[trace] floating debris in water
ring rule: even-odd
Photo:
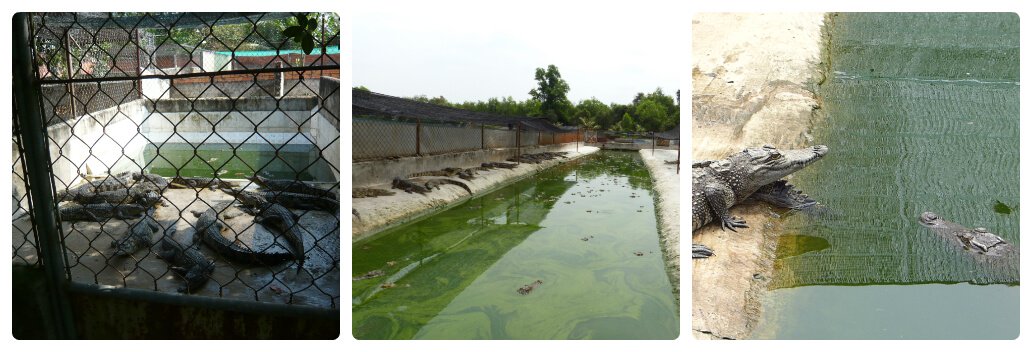
[[[389,261],[385,263],[387,264],[387,266],[391,267],[395,265],[396,265],[396,261]]]
[[[388,289],[393,288],[397,285],[396,284],[391,282],[383,283],[383,284],[379,286],[384,289]]]
[[[209,163],[217,161],[219,159],[216,157],[211,157],[213,158],[209,158],[208,161]]]
[[[636,251],[635,250],[634,255],[639,256],[643,256],[644,254],[644,252],[640,251]]]
[[[366,279],[382,276],[386,274],[383,270],[374,270],[367,273],[357,277],[353,277],[353,281],[365,280]]]
[[[996,213],[1005,214],[1011,214],[1012,210],[1012,208],[1001,202],[997,200],[996,203],[993,208]]]

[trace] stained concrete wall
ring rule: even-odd
[[[352,187],[370,187],[380,185],[389,184],[394,177],[401,177],[423,171],[437,170],[447,167],[472,167],[479,166],[484,162],[502,161],[515,155],[516,148],[497,148],[491,149],[415,157],[405,157],[394,160],[377,160],[352,163]],[[533,153],[576,149],[574,143],[528,147],[519,149],[521,153]]]

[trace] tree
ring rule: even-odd
[[[568,84],[562,78],[556,65],[549,65],[547,69],[541,68],[537,68],[535,74],[535,78],[538,82],[538,88],[532,89],[529,93],[533,98],[541,103],[540,110],[541,115],[553,122],[569,123],[569,111],[573,107],[566,96],[570,89]]]
[[[589,128],[598,128],[602,126],[603,122],[606,122],[606,128],[609,125],[607,121],[612,114],[612,112],[608,105],[605,104],[593,97],[593,98],[581,101],[575,108],[574,116],[579,124]]]
[[[625,113],[620,122],[613,128],[617,131],[626,131],[631,132],[640,130],[640,126],[637,125],[629,113]]]
[[[370,91],[367,87],[360,85],[352,88],[358,90],[359,90],[367,92],[371,92]]]
[[[639,125],[647,131],[663,131],[668,123],[667,110],[663,105],[649,98],[644,100],[637,106],[636,113],[638,116]]]

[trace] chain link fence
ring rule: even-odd
[[[67,279],[99,289],[116,288],[135,289],[155,294],[187,294],[335,309],[340,306],[339,121],[339,53],[339,18],[333,13],[39,13],[30,15],[30,38],[35,80],[49,156],[49,164]],[[16,264],[37,264],[34,211],[55,211],[32,208],[17,121],[13,142],[14,210],[13,253]],[[316,20],[315,51],[306,54],[281,33],[300,15]]]

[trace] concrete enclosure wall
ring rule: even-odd
[[[393,160],[381,160],[358,162],[352,162],[352,187],[368,187],[389,184],[394,177],[401,177],[423,171],[437,170],[447,167],[471,167],[480,166],[482,162],[502,161],[515,155],[516,148],[496,148],[490,149],[416,157],[406,157]],[[547,151],[575,150],[577,147],[576,143],[560,144],[528,147],[519,149],[521,153],[537,153]]]
[[[318,105],[318,97],[270,99],[175,99],[151,101],[147,97],[88,114],[48,127],[50,156],[57,190],[80,183],[81,175],[101,175],[109,172],[138,171],[147,164],[143,154],[144,149],[153,142],[185,142],[232,143],[312,144],[322,149],[322,157],[339,170],[339,130],[335,119],[327,119]],[[143,80],[150,81],[153,90],[160,89],[160,80]],[[17,146],[12,146],[12,152],[17,158]],[[211,136],[217,131],[218,136]]]

